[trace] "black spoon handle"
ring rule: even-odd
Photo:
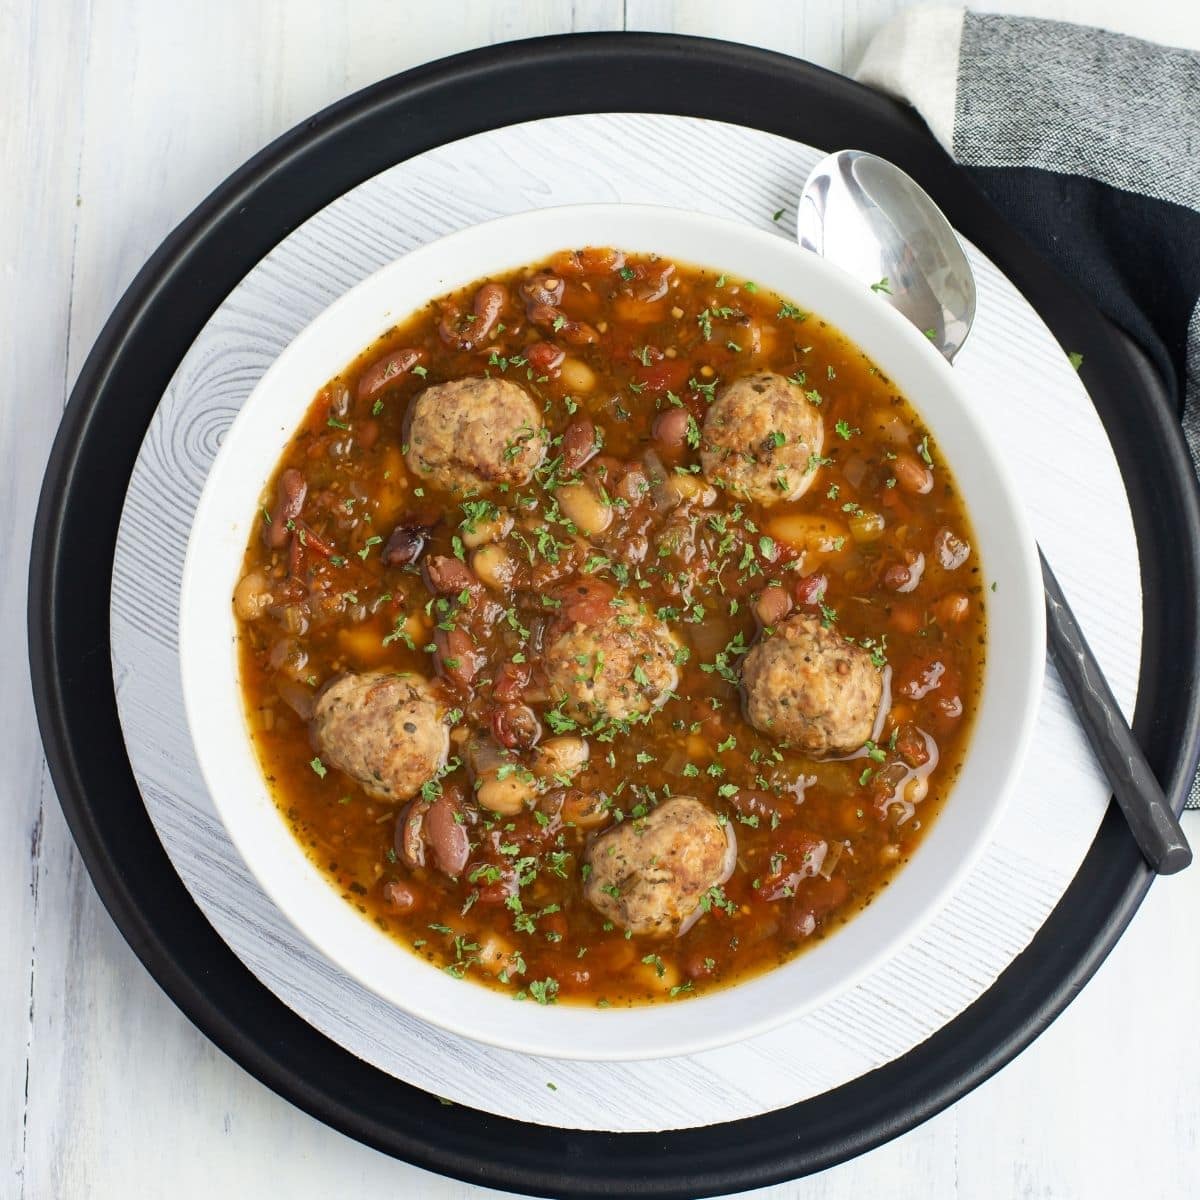
[[[1179,872],[1192,862],[1192,852],[1183,831],[1121,711],[1049,565],[1039,549],[1046,599],[1048,649],[1092,748],[1103,769],[1138,846],[1155,872],[1165,875]]]

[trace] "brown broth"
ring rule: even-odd
[[[984,668],[985,583],[955,482],[913,409],[866,357],[825,322],[734,276],[607,250],[557,254],[547,266],[566,286],[554,319],[531,320],[517,294],[533,267],[496,278],[507,296],[497,327],[478,350],[456,349],[438,328],[465,330],[480,283],[430,305],[387,333],[318,393],[263,496],[267,514],[283,470],[297,469],[308,483],[301,518],[278,549],[254,531],[243,569],[270,597],[256,617],[239,621],[242,688],[254,744],[279,806],[308,854],[349,903],[398,941],[450,973],[536,999],[620,1006],[726,986],[785,961],[867,905],[908,858],[950,791],[964,754]],[[312,696],[337,673],[384,668],[434,678],[458,714],[450,761],[462,760],[464,731],[494,728],[497,680],[531,672],[528,703],[544,726],[564,720],[538,691],[538,628],[554,618],[553,590],[577,579],[604,583],[658,611],[689,652],[674,696],[648,721],[590,735],[590,762],[573,787],[605,799],[609,820],[641,816],[669,794],[694,795],[734,823],[739,866],[692,929],[672,940],[628,936],[584,900],[579,872],[589,832],[553,815],[563,789],[512,817],[478,809],[463,765],[429,786],[460,794],[471,817],[471,864],[455,879],[396,855],[397,804],[370,797],[352,778],[322,763],[303,717]],[[801,499],[764,508],[720,491],[666,507],[661,481],[615,510],[609,530],[585,540],[563,521],[553,493],[571,473],[561,466],[562,434],[587,418],[603,433],[603,452],[583,470],[613,500],[631,468],[653,476],[656,462],[692,492],[702,491],[697,433],[716,391],[735,377],[764,369],[798,380],[826,425],[817,481]],[[795,605],[887,660],[893,701],[878,742],[846,759],[816,760],[777,745],[745,720],[738,684],[739,662],[760,635],[755,595],[779,583]],[[422,484],[405,468],[406,421],[413,397],[433,383],[486,374],[516,381],[537,401],[554,442],[532,483],[465,499]],[[421,560],[472,556],[460,541],[484,499],[517,514],[516,532],[500,540],[516,569],[509,592],[436,600],[418,566],[385,566],[380,555],[397,525],[429,528]],[[656,418],[678,406],[696,419],[675,448],[655,440]],[[779,891],[779,881],[822,844],[825,869]],[[381,371],[376,365],[407,349],[420,351],[418,370]],[[567,351],[565,368],[537,369],[552,356],[529,346],[549,343]],[[374,368],[379,388],[360,398],[364,376]],[[463,680],[464,645],[475,677]]]

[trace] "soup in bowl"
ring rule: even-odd
[[[362,982],[408,1011],[472,1037],[538,1053],[613,1058],[675,1054],[731,1040],[795,1015],[855,979],[927,920],[985,842],[1019,762],[1035,710],[1044,638],[1034,549],[1006,474],[938,353],[866,289],[781,240],[715,219],[650,208],[596,206],[509,217],[421,249],[366,281],[315,321],[269,370],[229,433],[200,502],[185,574],[181,635],[185,693],[200,762],[229,833],[268,892],[311,942]]]

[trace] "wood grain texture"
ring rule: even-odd
[[[40,472],[66,390],[107,313],[143,259],[200,198],[255,149],[326,102],[417,62],[496,40],[580,27],[620,27],[622,4],[478,3],[454,6],[393,3],[157,3],[153,0],[0,0],[0,148],[8,179],[0,208],[0,322],[7,350],[0,363],[0,621],[10,633],[0,663],[8,670],[0,698],[0,815],[0,1197],[243,1197],[414,1196],[459,1200],[487,1194],[398,1164],[323,1127],[268,1092],[205,1041],[160,993],[112,927],[82,873],[45,775],[28,695],[22,575]],[[813,1179],[756,1193],[772,1200],[861,1197],[1184,1197],[1199,1168],[1200,1047],[1191,1034],[1200,997],[1200,956],[1194,952],[1200,871],[1158,885],[1113,956],[1065,1016],[1017,1062],[950,1111],[891,1144]],[[788,23],[779,4],[627,3],[629,27],[670,29],[760,42],[836,69],[852,68],[873,27],[900,4],[839,0],[804,5],[812,24]],[[1180,44],[1200,46],[1200,10],[1174,0],[1025,0],[996,7],[1081,20]],[[1200,820],[1192,815],[1187,830],[1200,840]]]

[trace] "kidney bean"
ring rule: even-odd
[[[797,830],[783,830],[770,841],[770,855],[767,872],[760,874],[758,885],[755,889],[762,898],[771,901],[786,898],[794,894],[800,881],[815,876],[822,866],[828,847],[826,840],[809,832]]]
[[[538,272],[519,285],[519,293],[527,309],[536,306],[557,307],[561,302],[565,289],[565,283],[562,278],[548,272]]]
[[[711,977],[715,973],[716,963],[714,959],[701,950],[690,950],[685,955],[682,962],[684,973],[694,980]]]
[[[269,521],[263,525],[263,540],[270,549],[280,549],[287,544],[291,531],[287,525],[300,515],[307,493],[307,483],[301,472],[292,467],[281,473],[278,479],[276,499]]]
[[[798,578],[793,585],[793,593],[799,604],[814,607],[820,604],[824,599],[828,585],[827,577],[821,573],[815,572]]]
[[[357,396],[360,401],[371,397],[391,383],[397,382],[428,358],[424,349],[405,348],[389,354],[366,369],[360,377],[357,388]]]
[[[422,526],[401,524],[395,527],[385,543],[381,557],[384,565],[396,567],[408,565],[416,562],[424,551],[430,531]]]
[[[564,430],[561,446],[564,470],[570,472],[577,471],[591,459],[600,449],[594,423],[587,417],[575,417]]]
[[[531,323],[540,326],[548,326],[552,328],[555,322],[561,317],[565,322],[565,316],[560,310],[552,305],[539,303],[535,303],[528,306],[527,315]]]
[[[449,680],[463,687],[469,687],[483,664],[484,658],[466,631],[458,627],[447,630],[437,629],[434,634],[434,641],[439,651],[440,666]]]
[[[694,419],[690,411],[683,407],[671,407],[660,413],[655,419],[652,430],[655,441],[666,450],[682,451],[686,444],[688,432],[693,423]]]
[[[484,343],[490,336],[507,302],[508,296],[507,290],[501,283],[489,282],[481,286],[474,297],[472,318],[466,319],[458,308],[446,307],[438,326],[439,335],[446,344],[461,351],[472,351]]]
[[[599,334],[595,328],[586,322],[576,321],[568,318],[564,324],[560,325],[556,331],[559,337],[570,345],[575,346],[594,344],[599,341]]]
[[[409,803],[401,812],[397,822],[394,840],[396,854],[410,867],[423,867],[425,863],[425,844],[423,836],[424,818],[430,806],[426,800],[418,799]]]
[[[390,907],[399,912],[407,912],[416,907],[417,899],[415,893],[407,884],[396,881],[390,881],[384,885],[382,891],[383,899]]]
[[[497,322],[508,300],[508,291],[502,284],[490,282],[484,284],[475,295],[473,307],[474,313],[477,319],[472,330],[474,340],[477,345],[489,336]]]
[[[550,342],[540,341],[530,345],[525,349],[524,353],[529,365],[537,376],[546,376],[552,379],[558,377],[562,363],[565,357],[565,351]]]
[[[766,586],[757,595],[754,602],[754,611],[761,624],[765,627],[772,627],[785,618],[792,607],[792,599],[785,587],[773,586]]]
[[[471,589],[479,587],[478,581],[466,565],[456,558],[442,555],[435,555],[426,560],[425,568],[428,584],[432,590],[441,594],[456,594],[466,589]]]
[[[904,594],[914,591],[921,581],[925,565],[924,555],[919,552],[908,552],[906,563],[891,563],[883,572],[882,581],[887,587],[899,593]]]
[[[456,789],[448,789],[431,804],[424,820],[424,835],[435,866],[448,876],[456,878],[462,873],[467,864],[470,854],[470,840],[461,796]]]
[[[932,490],[934,482],[933,472],[914,455],[906,451],[900,451],[892,464],[892,469],[900,488],[911,494],[926,494]]]
[[[535,325],[552,330],[558,338],[573,346],[593,344],[599,341],[599,334],[591,325],[568,317],[562,310],[546,304],[532,304],[527,310],[528,319]]]
[[[933,540],[933,549],[939,563],[944,570],[952,571],[962,566],[970,554],[970,545],[948,528],[944,527],[937,531]]]
[[[838,908],[844,904],[849,895],[849,885],[842,875],[834,874],[828,880],[819,877],[807,880],[802,884],[786,918],[786,927],[793,936],[808,936]]]
[[[493,709],[490,720],[492,730],[497,742],[509,749],[529,749],[537,743],[541,735],[542,730],[540,722],[532,709],[525,704],[507,704]]]

